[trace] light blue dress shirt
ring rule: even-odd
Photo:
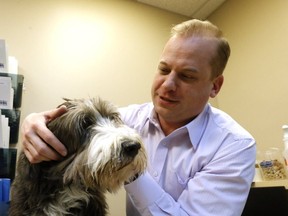
[[[140,215],[145,216],[151,215],[156,216],[168,215],[177,216],[187,215],[194,216],[238,216],[242,213],[254,175],[255,167],[256,148],[255,141],[252,136],[227,114],[207,104],[202,113],[197,116],[194,120],[165,137],[162,131],[154,111],[152,102],[140,105],[131,105],[125,108],[120,108],[119,110],[124,121],[127,125],[137,130],[143,138],[148,156],[148,168],[146,172],[130,184],[125,185],[125,189],[127,193],[127,206],[126,211],[128,216],[136,216]]]

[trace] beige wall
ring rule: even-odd
[[[23,1],[11,0],[0,0],[1,13],[0,26],[0,37],[7,41],[9,54],[14,56],[19,60],[20,73],[25,76],[25,90],[22,110],[24,115],[34,111],[42,111],[56,106],[61,101],[61,97],[69,97],[74,98],[100,96],[113,101],[118,105],[125,105],[133,102],[138,103],[150,100],[150,84],[157,66],[158,59],[169,33],[170,26],[186,18],[130,1],[92,0],[51,0],[47,1],[27,0]]]
[[[62,97],[76,98],[91,97],[99,95],[121,106],[133,103],[145,102],[150,100],[150,87],[162,48],[168,37],[171,26],[188,18],[166,12],[131,1],[91,0],[51,0],[47,1],[31,0],[20,1],[16,0],[0,0],[1,17],[0,22],[0,38],[5,39],[8,46],[9,55],[15,56],[19,62],[19,72],[25,76],[25,90],[23,95],[22,112],[22,118],[32,112],[37,112],[53,108],[60,103]],[[125,215],[125,193],[122,189],[117,195],[109,195],[109,201],[111,216],[118,216]]]
[[[25,89],[23,97],[22,112],[22,117],[30,113],[50,109],[60,103],[62,97],[78,98],[83,97],[91,97],[99,95],[114,102],[120,106],[132,103],[140,103],[150,100],[150,84],[163,46],[166,41],[171,25],[179,22],[188,18],[128,1],[54,0],[45,1],[31,0],[20,1],[14,0],[0,0],[1,15],[0,24],[0,38],[5,39],[8,44],[9,54],[15,56],[19,62],[19,72],[25,76]],[[287,12],[288,1],[280,0],[229,0],[222,7],[208,18],[221,28],[230,42],[232,49],[232,55],[225,72],[225,81],[222,91],[215,102],[222,109],[231,115],[253,134],[257,141],[259,150],[272,146],[282,148],[282,125],[288,123],[288,98],[286,94],[288,90],[288,65],[287,61],[288,51],[288,16]],[[109,202],[111,209],[111,215],[124,215],[124,190],[116,195],[109,196]]]
[[[282,124],[288,124],[288,21],[288,15],[287,11],[288,5],[288,1],[278,0],[229,0],[224,5],[211,16],[208,18],[213,22],[222,28],[232,47],[232,53],[230,61],[225,72],[225,81],[223,89],[217,99],[219,107],[230,114],[251,132],[257,140],[257,145],[259,151],[274,146],[283,149],[282,138]]]

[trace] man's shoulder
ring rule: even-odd
[[[133,124],[138,124],[147,120],[149,117],[153,109],[153,103],[149,102],[148,103],[138,104],[132,104],[118,109],[120,113],[122,120],[128,125],[132,127],[134,127]]]
[[[242,138],[246,137],[247,138],[253,138],[251,134],[236,120],[229,114],[226,112],[217,108],[211,106],[210,109],[209,113],[211,120],[215,126],[219,128],[227,133],[242,137]]]
[[[150,102],[146,102],[148,103],[138,104],[132,104],[125,107],[121,107],[118,109],[121,115],[121,116],[132,115],[138,113],[150,113],[153,108],[153,104]]]

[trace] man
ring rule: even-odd
[[[220,92],[224,79],[222,74],[230,54],[230,48],[228,42],[223,38],[220,30],[210,22],[193,19],[175,26],[172,30],[172,34],[164,48],[152,87],[152,103],[133,105],[119,109],[125,123],[139,132],[144,141],[148,156],[148,171],[125,186],[127,197],[127,215],[161,215],[238,216],[242,213],[254,174],[255,154],[255,141],[251,135],[229,116],[225,113],[208,105],[209,97],[213,98]],[[60,154],[65,155],[65,148],[45,126],[48,122],[65,112],[65,107],[50,111],[29,115],[25,120],[22,127],[24,151],[31,163],[35,163],[45,160],[57,160],[61,156],[48,147],[47,143]]]

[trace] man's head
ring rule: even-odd
[[[224,79],[222,74],[228,59],[230,53],[230,49],[226,40],[221,36],[221,32],[217,27],[206,21],[192,20],[175,26],[172,30],[172,35],[164,47],[160,60],[155,78],[152,87],[152,98],[156,112],[163,130],[164,124],[175,129],[186,124],[196,117],[204,108],[210,97],[215,97],[220,90]]]
[[[230,47],[228,41],[224,38],[221,30],[210,22],[208,21],[201,21],[196,19],[192,19],[179,24],[174,26],[171,30],[171,37],[197,37],[214,39],[217,46],[216,51],[215,49],[215,54],[211,60],[212,72],[212,79],[222,74],[228,61],[230,54]]]

